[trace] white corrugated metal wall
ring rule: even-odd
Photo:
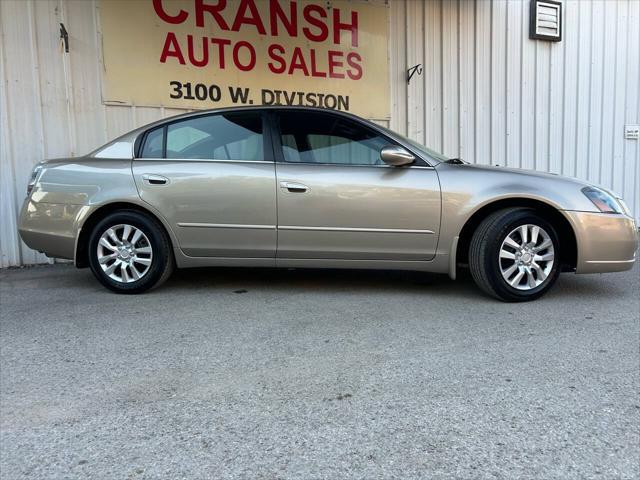
[[[437,0],[390,0],[390,65],[392,89],[391,126],[450,156],[458,156],[470,161],[538,169],[576,176],[609,186],[623,195],[640,218],[639,142],[623,139],[623,125],[640,122],[640,0],[565,1],[564,39],[559,44],[528,40],[528,0]],[[158,107],[101,104],[101,72],[98,0],[1,0],[0,7],[0,267],[41,262],[47,259],[29,250],[18,240],[16,220],[31,167],[43,158],[83,154],[133,127],[183,111]],[[59,22],[65,23],[70,35],[71,54],[64,55],[58,40]],[[406,83],[406,68],[419,63],[425,66],[423,74]]]
[[[92,0],[0,0],[0,78],[4,79],[0,87],[0,267],[45,262],[47,258],[29,249],[20,241],[17,233],[16,220],[32,166],[44,158],[64,157],[88,153],[108,140],[136,127],[164,117],[183,113],[187,110],[102,104],[101,79],[102,65],[100,52],[99,15],[99,2]],[[69,33],[71,53],[64,55],[59,39],[59,23],[64,23]]]
[[[391,3],[392,127],[451,157],[459,157],[471,162],[541,170],[585,179],[612,189],[623,196],[638,219],[640,215],[640,149],[638,140],[624,140],[624,125],[640,123],[640,0],[569,0],[564,2],[564,28],[562,41],[557,43],[529,39],[529,0],[449,0],[435,1],[408,0]],[[405,80],[405,71],[416,63],[424,66],[423,75],[413,77],[409,86]]]

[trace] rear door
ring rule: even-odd
[[[365,124],[345,116],[326,112],[283,110],[274,114],[278,211],[278,258],[303,259],[398,260],[430,260],[435,256],[440,224],[440,188],[436,171],[421,160],[408,167],[390,167],[380,160],[380,149],[396,143]]]
[[[276,211],[275,172],[270,141],[264,133],[265,119],[261,110],[204,115],[175,121],[159,127],[147,133],[140,150],[140,157],[133,161],[133,173],[141,198],[157,209],[170,223],[185,255],[199,257],[274,258],[276,249]]]

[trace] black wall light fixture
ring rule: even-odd
[[[562,37],[562,2],[551,0],[530,0],[530,7],[529,38],[550,41],[561,41]]]

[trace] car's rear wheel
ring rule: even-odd
[[[472,238],[469,251],[469,265],[473,279],[480,288],[488,294],[505,301],[513,302],[533,300],[547,292],[555,282],[560,272],[560,245],[555,228],[532,209],[520,208],[511,208],[495,212],[489,216],[478,226]]]
[[[89,244],[89,262],[92,272],[103,285],[117,293],[140,293],[160,285],[170,276],[174,267],[174,260],[169,239],[164,229],[153,219],[139,212],[127,210],[111,213],[97,224],[90,235]]]

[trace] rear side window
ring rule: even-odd
[[[379,156],[382,148],[391,144],[388,139],[375,131],[346,118],[324,113],[296,112],[281,112],[279,116],[280,135],[283,155],[286,162],[299,163],[337,164],[348,165],[385,165]]]
[[[167,129],[166,158],[185,159],[211,159],[264,161],[264,145],[262,119],[261,113],[244,113],[242,114],[222,114],[195,118],[169,124]]]
[[[141,154],[141,158],[163,158],[164,127],[159,127],[149,132],[146,136]]]
[[[265,154],[262,115],[259,111],[210,115],[187,119],[168,124],[151,131],[147,134],[141,153],[141,158],[196,159],[254,161],[265,161]]]

